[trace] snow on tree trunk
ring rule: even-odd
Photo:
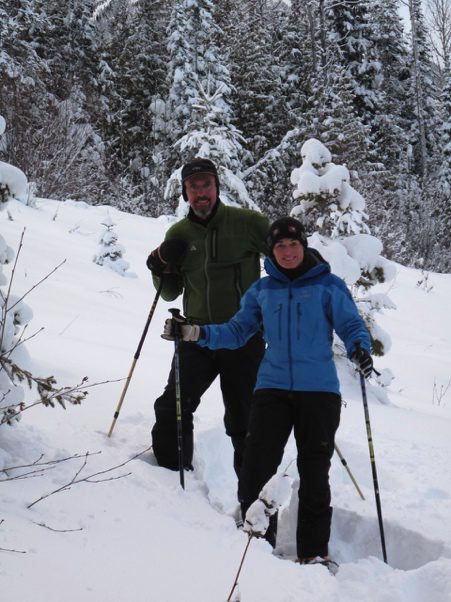
[[[370,290],[375,284],[390,281],[395,275],[395,265],[381,256],[382,244],[378,239],[370,234],[366,223],[365,200],[351,185],[349,172],[345,166],[334,164],[330,153],[326,146],[312,137],[303,144],[301,151],[303,161],[302,166],[293,170],[291,180],[295,188],[292,196],[299,201],[290,214],[301,219],[310,235],[309,244],[318,250],[330,264],[332,271],[347,283],[371,334],[373,355],[382,355],[388,351],[391,345],[390,338],[376,322],[375,314],[386,308],[396,307],[386,294],[370,294]]]

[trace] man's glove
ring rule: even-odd
[[[152,251],[146,262],[147,267],[156,277],[161,277],[169,265],[177,264],[179,262],[186,250],[187,245],[186,241],[175,239],[169,239],[171,240],[166,240],[157,248]]]
[[[358,344],[352,356],[352,360],[357,364],[359,370],[367,380],[371,376],[373,369],[373,361],[370,354],[363,348]]]
[[[175,331],[178,327],[180,339],[187,342],[196,342],[200,337],[201,331],[199,325],[195,325],[189,324],[185,317],[181,316],[177,317],[167,318],[165,322],[163,334],[160,336],[167,340],[173,341],[175,338]]]

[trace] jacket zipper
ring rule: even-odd
[[[279,341],[283,340],[282,339],[283,334],[282,333],[282,309],[283,305],[281,304],[279,304],[275,312],[277,315],[278,313],[278,325]]]
[[[298,341],[300,340],[301,328],[300,330],[301,320],[301,313],[302,315],[301,307],[301,303],[298,302],[296,306],[297,320],[297,333],[296,331]]]
[[[235,288],[237,295],[237,307],[239,307],[241,298],[243,293],[242,294],[241,281],[241,269],[239,264],[235,264],[234,267],[234,280]]]
[[[292,292],[292,287],[291,282],[288,289],[288,351],[289,363],[290,385],[290,390],[293,390],[294,381],[293,380],[293,373],[292,350],[291,327],[291,307],[293,295]]]
[[[207,232],[207,235],[205,243],[205,259],[204,268],[207,285],[207,310],[210,323],[214,321],[213,320],[211,309],[210,288],[210,281],[208,267],[209,259],[211,256],[211,261],[217,261],[217,233],[216,229],[212,229],[210,233]]]

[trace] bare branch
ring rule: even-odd
[[[0,553],[1,551],[8,552],[24,554],[28,552],[21,550],[19,550],[5,548],[0,547]],[[4,520],[5,519],[1,519],[0,521],[0,525],[3,524]]]
[[[142,455],[151,449],[151,446],[150,446],[122,463],[105,470],[99,471],[85,477],[80,476],[87,463],[87,459],[89,455],[89,451],[85,455],[84,460],[81,466],[70,481],[53,491],[43,495],[26,507],[30,508],[52,495],[65,491],[69,491],[72,486],[83,482],[96,483],[114,480],[128,476],[133,473],[129,473],[100,479],[95,479],[95,477],[109,473],[124,466]]]
[[[13,549],[1,548],[0,546],[0,552],[9,552],[22,554],[26,554],[28,552],[21,550],[17,550]]]
[[[13,352],[21,345],[27,342],[36,336],[45,329],[44,328],[44,327],[39,328],[38,330],[28,337],[24,339],[24,335],[28,326],[28,324],[24,326],[24,327],[19,339],[16,342],[6,353],[5,351],[4,357],[10,357]],[[0,371],[2,368],[4,367],[0,367]]]
[[[34,521],[31,521],[38,526],[42,527],[54,532],[63,533],[74,532],[78,532],[83,530],[83,528],[71,529],[56,529],[49,526],[44,523],[38,523]]]
[[[430,40],[432,46],[436,55],[438,64],[441,68],[449,66],[451,47],[451,0],[429,0],[426,4],[426,14]]]
[[[64,259],[54,268],[41,279],[37,282],[27,291],[13,304],[7,308],[6,312],[9,312],[36,288],[46,280],[54,273],[65,263],[66,263],[67,259]],[[11,284],[13,277],[11,276],[10,284]]]
[[[0,470],[3,474],[7,475],[7,478],[0,478],[0,482],[5,481],[26,479],[27,478],[32,478],[36,476],[42,476],[43,473],[56,467],[56,465],[73,459],[78,459],[85,456],[87,454],[77,454],[79,453],[70,456],[44,462],[41,461],[45,454],[41,454],[39,458],[30,464],[7,467]],[[9,476],[10,471],[21,470],[34,467],[42,467],[13,476]],[[101,451],[88,453],[91,456],[101,454]]]
[[[47,471],[55,467],[46,467],[48,468],[43,468],[29,471],[12,477],[7,476],[6,478],[0,478],[0,482],[3,482],[15,480],[21,480],[29,478],[33,478],[42,476]],[[1,471],[6,472],[7,471]]]

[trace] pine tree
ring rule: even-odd
[[[129,263],[123,259],[124,247],[118,243],[118,235],[113,229],[115,225],[110,216],[108,214],[102,222],[104,229],[99,238],[99,247],[96,253],[93,257],[93,262],[101,266],[105,266],[123,276],[129,267]]]
[[[11,276],[7,278],[2,270],[2,266],[13,263],[15,254],[0,234],[0,425],[6,422],[10,422],[17,416],[16,407],[23,400],[24,392],[19,379],[15,377],[15,372],[14,368],[17,358],[23,359],[26,355],[26,351],[19,345],[21,331],[31,319],[33,315],[30,307],[17,297],[11,294],[8,286]],[[4,217],[1,212],[6,209],[7,204],[14,196],[14,189],[17,185],[16,181],[17,175],[15,167],[0,162],[0,217]],[[0,115],[0,147],[2,142],[6,125],[4,117]],[[25,175],[20,172],[26,180]]]
[[[190,2],[185,0],[175,3],[171,17],[169,47],[171,53],[169,94],[166,104],[172,117],[167,126],[173,150],[173,173],[166,191],[165,198],[168,208],[173,208],[180,193],[180,165],[195,156],[209,157],[217,164],[220,176],[222,198],[227,202],[248,206],[253,205],[240,178],[240,167],[243,150],[241,133],[232,125],[233,113],[231,102],[232,85],[229,71],[222,61],[219,49],[214,40],[222,33],[213,19],[213,3],[209,0],[201,0]]]
[[[317,138],[326,145],[339,163],[345,163],[357,178],[357,173],[367,174],[375,160],[375,154],[370,135],[370,126],[364,125],[354,106],[353,80],[343,67],[339,65],[329,65],[328,69],[319,69],[318,73],[312,78],[312,88],[311,95],[308,100],[308,107],[301,118],[306,138],[311,137]]]
[[[441,115],[440,142],[439,146],[442,155],[442,159],[439,171],[440,187],[444,195],[451,199],[451,65],[445,70],[444,77],[445,84],[441,96]]]
[[[34,153],[30,144],[30,136],[35,137],[41,126],[42,115],[51,110],[52,100],[45,84],[45,78],[49,71],[46,62],[39,54],[39,43],[36,47],[31,42],[31,35],[42,30],[48,32],[50,27],[48,17],[36,12],[34,0],[7,0],[0,6],[0,106],[4,117],[8,124],[8,142],[5,155],[7,161],[22,168],[33,177]]]
[[[226,111],[231,88],[229,71],[222,62],[215,40],[220,32],[213,19],[213,2],[209,0],[178,0],[173,5],[168,32],[169,65],[168,74],[169,89],[167,101],[168,129],[169,141],[173,144],[186,133],[186,124],[190,122],[193,110],[193,105],[197,104],[200,90],[206,91],[219,90],[222,95],[222,103]]]
[[[111,6],[106,14],[102,13],[98,25],[102,46],[102,75],[100,82],[106,105],[101,121],[102,128],[108,136],[106,154],[111,173],[118,188],[124,190],[123,199],[114,202],[120,208],[137,213],[152,214],[155,196],[162,196],[163,188],[159,175],[161,163],[155,155],[158,144],[155,109],[165,89],[166,65],[165,32],[168,16],[168,2],[141,0],[132,4],[118,2]]]
[[[316,139],[309,139],[304,144],[301,150],[303,162],[301,167],[294,170],[291,179],[295,187],[293,195],[300,203],[292,209],[292,215],[300,217],[311,235],[311,243],[331,264],[334,273],[344,278],[349,286],[371,333],[373,353],[377,355],[383,355],[389,342],[385,334],[376,324],[375,315],[383,306],[388,307],[393,306],[387,297],[383,300],[379,294],[373,297],[369,291],[376,283],[390,280],[395,272],[391,264],[381,256],[382,246],[381,242],[369,234],[364,198],[351,186],[349,172],[345,166],[333,163],[331,154],[327,147]]]
[[[421,179],[427,179],[434,156],[436,144],[435,132],[437,131],[436,124],[436,110],[434,96],[434,87],[432,79],[432,62],[430,46],[421,4],[421,0],[409,0],[409,9],[411,29],[411,42],[412,52],[411,71],[412,75],[410,93],[413,100],[415,120],[411,127],[411,137],[414,153],[414,171]]]
[[[369,17],[371,40],[374,55],[380,66],[377,82],[379,93],[378,105],[371,121],[372,138],[379,161],[383,163],[386,170],[396,166],[402,153],[406,152],[408,141],[408,129],[409,107],[411,107],[408,84],[410,75],[408,61],[408,53],[396,0],[373,0]]]
[[[269,3],[259,0],[247,0],[241,3],[241,18],[236,24],[235,45],[231,48],[229,58],[233,64],[232,81],[235,91],[233,99],[237,120],[236,125],[243,134],[250,152],[248,162],[256,162],[268,150],[279,143],[283,136],[294,124],[282,93],[283,89],[278,51],[277,30],[275,26],[280,21],[276,17],[275,8]]]
[[[220,190],[221,200],[226,204],[258,209],[257,205],[252,201],[243,183],[241,169],[242,145],[242,138],[239,132],[231,122],[229,112],[224,110],[221,91],[217,90],[212,93],[199,89],[198,104],[193,106],[191,119],[187,127],[190,132],[176,142],[175,147],[179,152],[183,162],[194,156],[209,157],[217,166],[220,184]],[[170,183],[178,178],[178,170]],[[172,188],[169,186],[168,194]]]
[[[401,244],[405,244],[405,215],[399,213],[400,199],[407,195],[406,182],[410,176],[408,168],[409,127],[413,118],[412,105],[409,89],[410,74],[407,48],[397,2],[393,0],[374,0],[369,16],[371,31],[371,42],[376,58],[380,64],[379,77],[379,104],[371,122],[371,139],[374,146],[374,154],[379,165],[372,178],[362,178],[360,190],[366,198],[370,223],[375,232],[387,243],[385,249],[388,256],[397,256]],[[393,213],[398,214],[398,220],[393,220]]]
[[[301,148],[305,138],[304,129],[296,127],[286,133],[286,134],[277,146],[272,148],[257,162],[246,169],[243,175],[246,185],[252,197],[259,205],[267,216],[273,220],[288,214],[292,206],[292,187],[290,183],[290,174],[298,163]]]
[[[327,22],[329,26],[329,40],[334,48],[338,61],[346,70],[353,83],[353,92],[355,96],[355,108],[365,124],[371,124],[373,115],[378,112],[380,101],[380,64],[376,55],[372,35],[370,19],[370,10],[372,3],[368,0],[361,0],[357,2],[353,0],[344,0],[340,2],[334,2],[330,1],[327,7]]]
[[[444,85],[441,97],[441,120],[439,150],[441,156],[434,193],[435,199],[433,206],[432,216],[436,227],[432,237],[435,242],[434,265],[434,270],[450,273],[451,267],[451,240],[450,236],[451,224],[451,69],[448,65],[443,74]]]
[[[20,166],[34,183],[42,196],[82,198],[94,202],[101,199],[108,186],[103,167],[103,145],[98,131],[93,127],[91,115],[96,105],[95,79],[96,75],[96,56],[95,37],[89,10],[90,3],[71,1],[63,5],[59,2],[38,0],[16,1],[8,0],[6,5],[9,36],[5,40],[4,62],[0,61],[0,100],[9,124],[10,139],[7,146],[7,160]]]
[[[306,93],[311,75],[317,71],[319,58],[315,40],[315,34],[314,30],[312,2],[303,0],[292,0],[289,11],[280,15],[278,33],[279,41],[277,45],[277,62],[279,66],[281,87],[279,94],[283,99],[290,116],[291,124],[296,123],[306,104]]]

